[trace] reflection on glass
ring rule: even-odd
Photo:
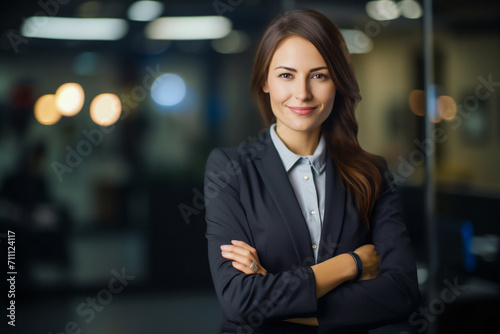
[[[55,103],[57,108],[62,115],[67,116],[73,116],[79,113],[83,106],[84,102],[84,93],[83,89],[81,85],[77,83],[65,83],[58,88],[55,94]]]
[[[51,125],[57,123],[61,117],[61,115],[58,111],[56,107],[54,94],[48,94],[40,97],[35,104],[34,109],[34,115],[37,121],[42,124],[47,125]]]
[[[113,124],[119,119],[121,112],[122,107],[121,102],[117,95],[109,93],[105,93],[99,95],[94,98],[90,106],[90,115],[92,120],[97,124],[103,126],[108,126]]]

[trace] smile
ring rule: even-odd
[[[291,106],[287,107],[293,112],[299,115],[307,115],[313,112],[317,107],[289,107]]]

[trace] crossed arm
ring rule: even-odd
[[[316,298],[320,298],[343,283],[352,280],[356,274],[356,268],[355,263],[351,255],[344,253],[320,263],[313,265],[311,268],[314,274],[316,290]],[[231,261],[234,268],[248,275],[253,275],[257,274],[266,275],[267,271],[260,263],[256,249],[242,241],[236,240],[232,240],[230,245],[221,245],[221,256]],[[377,277],[379,273],[379,256],[373,245],[367,244],[356,249],[355,252],[361,257],[363,264],[363,273],[359,280],[368,280]],[[311,326],[319,326],[317,318],[297,318],[287,319],[287,321]],[[257,264],[259,271],[255,272],[250,267],[253,263]]]

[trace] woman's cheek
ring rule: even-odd
[[[274,87],[274,100],[279,103],[282,103],[289,99],[288,98],[289,93],[287,87],[284,85],[276,85],[276,87]]]

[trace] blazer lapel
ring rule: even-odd
[[[293,243],[299,263],[303,263],[307,259],[311,259],[314,263],[314,255],[311,246],[309,231],[293,189],[278,153],[272,141],[268,132],[266,132],[263,139],[254,145],[255,149],[257,150],[255,164],[266,186],[272,197],[279,212],[283,219]]]
[[[318,256],[318,263],[326,260],[334,256],[337,248],[344,223],[344,216],[346,208],[346,197],[347,192],[344,188],[332,158],[327,150],[326,159],[326,180],[325,203],[325,210],[321,235],[321,241]]]

